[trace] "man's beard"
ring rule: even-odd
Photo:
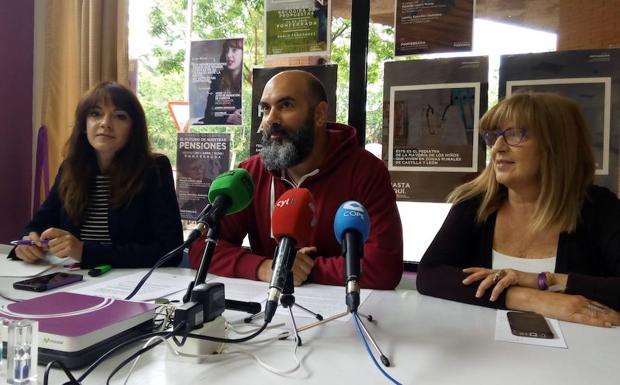
[[[285,169],[297,165],[306,159],[311,152],[314,144],[314,118],[311,114],[307,120],[296,130],[287,130],[283,127],[279,125],[273,125],[264,131],[262,141],[262,148],[259,152],[265,167],[269,170]],[[270,138],[271,134],[275,132],[282,135],[281,140],[275,140]]]

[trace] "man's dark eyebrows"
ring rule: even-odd
[[[277,104],[280,104],[284,102],[295,102],[296,100],[296,99],[290,96],[285,96],[277,100]]]

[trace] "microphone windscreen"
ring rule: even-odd
[[[313,228],[316,224],[315,205],[312,195],[308,189],[302,188],[295,188],[287,191],[279,197],[274,206],[271,219],[272,225],[272,233],[277,240],[285,236],[294,239],[298,247],[302,247],[307,245]]]
[[[337,210],[334,220],[334,231],[336,238],[339,243],[342,243],[345,231],[354,230],[360,233],[363,241],[366,241],[368,237],[370,228],[370,221],[368,213],[365,207],[357,201],[346,201]]]
[[[245,169],[238,168],[222,173],[213,180],[208,193],[209,202],[213,203],[218,196],[226,196],[230,201],[230,205],[226,211],[226,215],[233,214],[246,208],[251,202],[254,192],[254,185],[250,175]]]

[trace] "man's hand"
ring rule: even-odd
[[[308,255],[317,251],[316,247],[303,247],[297,252],[292,270],[293,274],[293,282],[294,286],[298,286],[305,282],[310,274],[314,265],[314,259]]]
[[[316,252],[316,247],[304,247],[297,252],[292,269],[293,277],[293,285],[298,286],[305,282],[310,274],[314,265],[314,261],[308,254]],[[257,279],[261,281],[270,282],[272,277],[272,267],[273,259],[265,259],[259,266],[257,270]]]
[[[70,257],[80,262],[81,260],[83,249],[83,242],[76,238],[74,235],[67,231],[56,228],[50,228],[41,233],[41,239],[49,239],[48,246],[50,251],[58,257]]]
[[[265,259],[259,266],[257,270],[257,279],[261,281],[269,282],[271,281],[272,273],[272,264],[273,260],[271,259]]]
[[[40,241],[40,237],[38,233],[34,232],[30,232],[29,235],[23,237],[22,239],[27,240],[32,240],[37,244],[32,246],[26,245],[20,245],[16,247],[15,252],[16,256],[25,262],[30,263],[34,263],[41,259],[45,259],[45,252],[48,246],[41,245]]]

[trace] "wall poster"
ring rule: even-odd
[[[225,39],[195,41],[191,42],[189,79],[190,125],[242,125],[242,85],[243,55],[243,38]]]
[[[444,202],[447,195],[453,188],[477,175],[485,166],[485,146],[478,133],[478,120],[487,107],[487,85],[488,62],[486,57],[461,58],[387,62],[385,66],[384,103],[383,158],[387,164],[398,199],[408,201]]]
[[[620,111],[620,96],[614,86],[620,79],[619,58],[620,50],[595,50],[556,52],[516,55],[505,55],[501,57],[499,97],[509,96],[513,93],[522,91],[552,92],[560,94],[573,100],[579,105],[590,130],[595,161],[595,183],[606,187],[618,193],[618,158],[619,123],[617,115]]]
[[[395,56],[457,51],[472,51],[473,22],[475,2],[471,0],[396,0],[395,11]]]
[[[200,213],[208,203],[208,193],[211,183],[215,177],[229,169],[230,159],[230,146],[231,138],[229,133],[188,133],[178,132],[177,137],[177,179],[176,188],[178,201],[182,219],[195,220]]]
[[[265,0],[265,40],[267,56],[305,56],[312,55],[329,57],[331,36],[331,4],[329,0]]]

